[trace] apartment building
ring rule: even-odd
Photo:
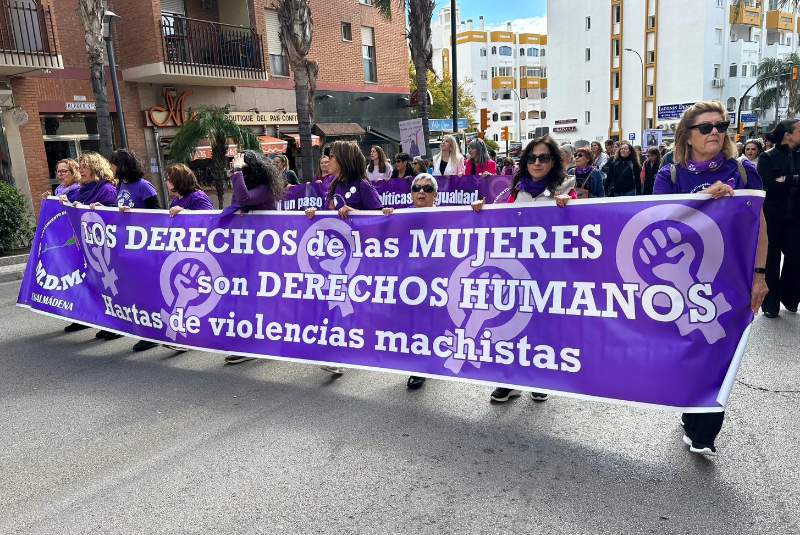
[[[260,136],[265,152],[286,152],[294,169],[299,166],[299,141],[294,84],[278,35],[277,13],[271,0],[109,0],[109,8],[122,18],[111,27],[122,102],[114,102],[110,80],[107,88],[116,141],[119,146],[118,106],[123,107],[128,144],[146,161],[150,179],[165,197],[161,172],[168,158],[164,147],[196,105],[231,105],[234,120],[250,127]],[[77,0],[43,0],[27,2],[0,0],[0,99],[3,127],[0,142],[1,169],[31,200],[36,211],[42,195],[55,185],[54,167],[57,160],[100,148],[82,26],[76,14]],[[409,118],[409,88],[404,17],[397,12],[392,21],[386,21],[368,0],[311,0],[315,34],[309,56],[320,63],[314,107],[315,115],[313,146],[337,139],[357,139],[366,150],[375,143],[393,151],[399,140],[399,121]],[[200,146],[192,164],[201,178],[207,177],[210,148]]]
[[[775,110],[752,110],[752,99],[757,93],[755,88],[744,94],[756,80],[758,63],[765,58],[780,58],[797,49],[799,23],[794,13],[780,11],[778,0],[749,0],[736,12],[732,0],[602,0],[589,2],[578,0],[548,0],[547,10],[551,70],[548,124],[554,136],[568,140],[631,139],[641,145],[643,128],[660,128],[666,140],[671,137],[683,109],[700,100],[720,100],[734,114],[742,98],[742,120],[748,130],[769,125],[775,119]],[[779,102],[779,115],[785,116],[786,101]],[[575,128],[564,132],[558,128],[565,123]]]
[[[458,79],[462,82],[470,80],[470,87],[478,108],[488,108],[490,116],[490,125],[486,132],[487,138],[500,142],[501,127],[508,126],[511,141],[532,139],[537,133],[541,134],[547,116],[546,103],[548,88],[546,60],[547,35],[528,33],[515,33],[509,22],[503,29],[490,31],[485,28],[483,17],[479,17],[477,23],[471,20],[461,21],[457,8],[456,19],[458,27],[456,38],[456,55]],[[450,7],[446,6],[439,10],[432,23],[433,63],[437,74],[450,71],[452,54]],[[478,118],[468,118],[468,123],[473,123]]]

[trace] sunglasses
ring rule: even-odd
[[[405,161],[406,160],[399,159],[397,159],[393,162],[396,163],[401,163]]]
[[[527,163],[534,163],[538,160],[542,163],[547,163],[552,160],[552,156],[549,154],[530,154],[527,159]]]
[[[432,193],[435,191],[432,185],[419,185],[417,184],[412,186],[411,191],[414,193],[419,193],[417,192],[422,191],[425,193]]]
[[[709,123],[702,123],[695,125],[687,127],[690,129],[697,129],[701,134],[706,135],[712,132],[713,129],[716,129],[718,133],[723,133],[727,131],[732,121],[721,121],[713,124]]]

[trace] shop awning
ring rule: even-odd
[[[365,134],[365,130],[357,123],[316,123],[315,126],[316,132],[321,135],[330,137],[345,136],[359,136]]]
[[[371,127],[367,127],[367,131],[371,134],[377,137],[393,142],[397,144],[401,144],[399,130],[396,131],[387,129],[377,130]]]
[[[294,141],[296,147],[300,147],[300,137],[299,133],[287,133],[283,136],[290,138]],[[320,146],[322,145],[320,137],[312,134],[312,146]]]
[[[268,136],[258,136],[261,146],[263,152],[267,154],[272,154],[285,153],[288,145],[287,141]],[[192,160],[205,159],[210,159],[212,154],[212,149],[206,138],[200,142],[202,144],[196,148],[192,156]],[[227,157],[233,157],[237,152],[237,146],[230,142],[226,154]]]

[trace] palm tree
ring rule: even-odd
[[[277,11],[280,29],[279,37],[293,72],[298,119],[301,157],[301,181],[310,182],[314,171],[311,132],[311,123],[313,119],[313,101],[319,67],[317,62],[307,58],[312,42],[313,34],[313,22],[309,0],[279,0]]]
[[[774,106],[776,111],[775,118],[776,125],[778,120],[778,108],[780,101],[783,97],[788,97],[787,112],[787,118],[794,118],[798,108],[798,93],[797,80],[792,80],[791,71],[793,65],[800,65],[800,56],[794,52],[785,55],[782,59],[772,58],[765,58],[759,63],[758,70],[757,87],[759,94],[752,101],[752,107],[764,111]]]
[[[91,83],[95,102],[98,131],[100,138],[100,152],[106,158],[110,157],[113,150],[112,131],[112,124],[108,106],[108,98],[106,88],[104,58],[105,50],[103,36],[103,19],[107,6],[107,0],[78,0],[77,14],[82,24],[85,35],[84,39],[87,52]]]
[[[168,146],[170,153],[170,162],[183,163],[190,161],[199,142],[204,139],[208,139],[212,149],[212,159],[211,170],[216,189],[219,210],[223,208],[224,202],[223,196],[226,179],[227,156],[226,155],[230,139],[240,150],[244,149],[261,150],[260,143],[254,132],[248,127],[239,125],[226,117],[230,110],[230,104],[222,107],[212,105],[196,107],[191,118],[178,127],[178,131]]]
[[[435,3],[431,0],[399,0],[403,10],[408,5],[408,24],[409,30],[407,34],[412,61],[416,74],[416,82],[418,99],[417,112],[417,117],[422,119],[425,153],[429,150],[429,133],[427,101],[427,72],[433,72],[432,59],[433,53],[431,31],[431,21]],[[388,21],[392,19],[392,4],[398,0],[374,0],[374,5]]]

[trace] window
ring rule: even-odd
[[[341,22],[341,33],[343,41],[352,42],[352,30],[351,23],[347,22]]]
[[[492,121],[497,122],[499,117],[498,114],[499,113],[494,112],[492,115]]]
[[[499,141],[499,137],[498,134],[494,134],[493,136],[493,140],[496,142]]]
[[[540,118],[542,119],[545,119],[546,117],[546,111],[542,110],[540,114]],[[546,92],[545,95],[546,97]]]
[[[510,112],[504,112],[500,114],[500,121],[512,121],[513,119],[513,114]]]
[[[745,110],[751,110],[751,105],[752,97],[748,96],[747,96],[742,99],[742,109]]]
[[[587,31],[590,30],[591,26],[591,17],[588,17],[588,15],[585,19],[585,28]]]
[[[715,32],[715,43],[718,44],[722,44],[722,29],[716,27]]]
[[[735,110],[736,108],[736,99],[733,97],[729,97],[727,100],[727,111],[731,112]]]
[[[650,15],[652,16],[648,16],[647,22],[648,28],[655,28],[656,22],[656,16],[654,15]]]
[[[481,80],[487,80],[487,71],[485,70],[481,70],[481,74],[480,76]]]
[[[450,70],[449,59],[449,49],[445,48],[443,49],[442,50],[442,67],[445,72]]]
[[[372,5],[373,3],[373,1],[371,0],[359,0],[359,3],[363,5]]]
[[[756,65],[752,63],[747,63],[742,65],[741,75],[744,77],[748,77],[748,76],[752,77],[756,76]]]
[[[535,133],[533,132],[529,132],[528,135],[528,139],[534,139],[535,135]]]
[[[289,67],[287,58],[283,53],[282,45],[279,38],[280,26],[276,10],[265,10],[266,32],[266,37],[269,60],[269,68],[271,75],[289,77]]]
[[[614,71],[611,76],[612,82],[612,89],[619,89],[620,85],[620,74],[618,71]]]
[[[512,51],[511,47],[506,46],[503,46],[499,47],[499,55],[504,56],[512,56]]]
[[[619,119],[619,105],[614,103],[611,107],[612,115],[612,120],[614,121],[618,121]]]
[[[525,48],[520,48],[520,52],[519,53],[520,57],[524,57],[525,55]]]
[[[655,62],[655,51],[647,51],[646,54],[646,63],[650,63],[650,64]]]
[[[493,55],[497,55],[497,47],[493,46],[491,49],[491,54]]]
[[[362,62],[365,82],[377,82],[374,43],[374,35],[373,28],[362,26],[361,28],[362,44]]]
[[[529,119],[539,119],[540,117],[540,112],[537,110],[531,110],[528,115],[529,115]]]
[[[737,63],[731,63],[729,67],[729,77],[737,77],[738,75]]]
[[[654,85],[652,84],[647,84],[646,87],[645,93],[647,97],[651,97],[654,96]]]
[[[493,91],[492,95],[492,99],[495,100],[497,100],[499,97],[499,91]]]
[[[612,14],[613,24],[617,24],[621,22],[621,6],[617,5],[618,6],[614,6],[612,10]]]
[[[720,76],[721,66],[718,64],[714,64],[713,69],[713,78],[720,78]]]
[[[497,75],[497,67],[491,67],[491,75],[492,77],[496,77]]]
[[[591,85],[590,80],[586,80],[585,83],[585,91],[586,93],[590,93],[591,91]]]
[[[543,47],[540,52],[541,57],[545,57],[546,53],[545,55],[546,50]]]
[[[538,49],[534,47],[529,47],[527,53],[528,57],[538,57],[539,55],[539,49]]]
[[[487,56],[487,52],[486,48],[481,48],[480,51],[480,55],[481,57],[485,57]]]
[[[541,77],[542,75],[542,69],[539,67],[532,67],[528,66],[525,72],[528,77]]]
[[[521,111],[520,114],[520,119],[524,121],[525,120],[527,120],[527,115],[525,111]]]
[[[585,51],[585,61],[590,61],[591,57],[591,53],[590,48],[586,48]]]
[[[585,124],[590,124],[590,111],[586,111],[585,114]]]
[[[612,40],[612,46],[613,56],[615,57],[619,57],[620,53],[620,41],[618,38]]]
[[[504,67],[502,66],[497,69],[498,73],[498,76],[505,77],[512,77],[513,75],[513,71],[512,67]]]
[[[481,101],[487,101],[488,99],[488,92],[481,92]]]
[[[724,0],[716,0],[716,7],[719,8],[723,8],[724,6]]]
[[[501,99],[504,100],[511,100],[511,93],[508,91],[506,91],[501,94]]]

